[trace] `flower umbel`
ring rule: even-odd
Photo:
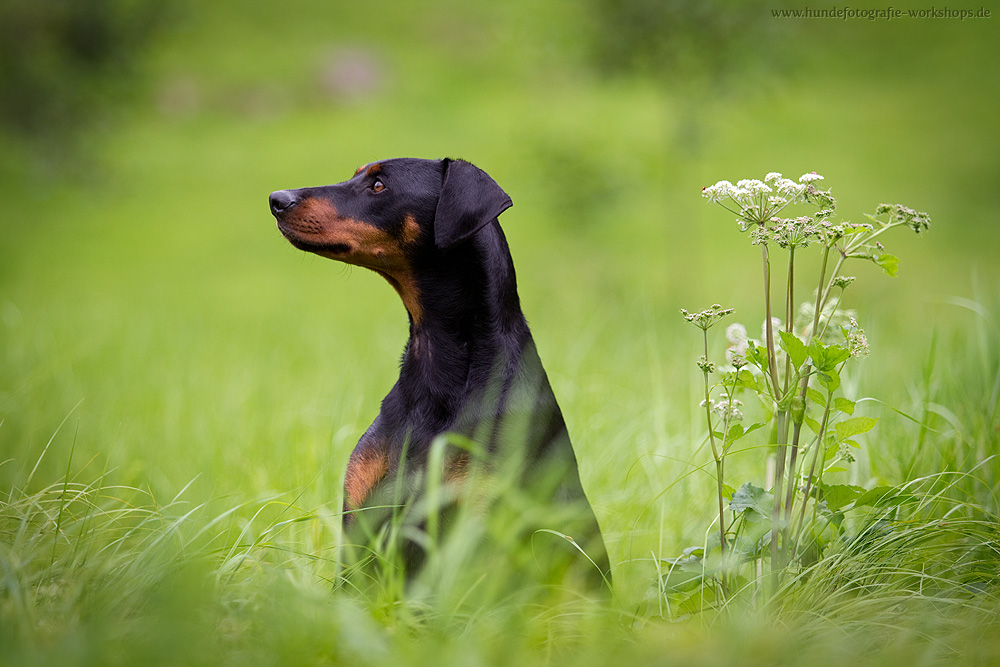
[[[724,317],[734,312],[734,308],[724,308],[719,304],[714,304],[709,308],[695,313],[691,313],[684,309],[680,309],[685,320],[704,330],[708,329]]]
[[[882,213],[890,213],[890,219],[893,223],[900,224],[905,224],[918,234],[929,229],[931,222],[930,218],[926,212],[919,212],[909,207],[899,204],[890,206],[886,204],[882,204],[878,207],[877,212]]]
[[[742,232],[763,226],[787,206],[797,203],[814,203],[826,210],[823,217],[829,215],[835,206],[835,201],[828,191],[820,191],[812,184],[824,178],[814,172],[802,175],[798,182],[785,178],[779,172],[769,172],[763,180],[753,179],[743,179],[734,184],[727,180],[722,180],[710,186],[703,188],[702,195],[712,203],[717,203],[739,217],[737,221]],[[766,242],[766,238],[755,236],[754,243]]]
[[[849,286],[857,279],[853,276],[836,276],[832,282],[833,286],[841,289],[845,289]]]

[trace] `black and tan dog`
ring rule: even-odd
[[[545,518],[530,523],[573,536],[608,575],[607,559],[597,523],[581,487],[575,457],[560,410],[549,384],[519,302],[512,259],[497,217],[512,204],[509,196],[484,172],[466,161],[401,158],[375,162],[358,169],[353,178],[335,185],[272,192],[269,205],[282,234],[297,248],[378,272],[397,290],[409,315],[409,334],[398,381],[382,402],[380,413],[354,449],[348,464],[345,482],[345,527],[364,519],[366,508],[397,500],[402,488],[411,500],[420,493],[434,440],[442,433],[461,433],[484,447],[482,463],[487,472],[505,470],[540,503],[559,510],[548,515],[557,523],[545,525]],[[440,473],[447,483],[461,483],[477,463],[467,450],[450,449]]]

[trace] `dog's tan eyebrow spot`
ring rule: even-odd
[[[355,176],[359,175],[361,172],[365,170],[368,165],[366,164],[362,164],[355,170],[354,175]]]
[[[368,167],[366,174],[368,176],[373,176],[381,172],[381,163],[375,163]]]

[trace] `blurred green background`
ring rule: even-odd
[[[998,19],[778,19],[770,11],[798,3],[673,0],[417,1],[381,3],[91,0],[15,2],[0,5],[0,194],[0,490],[24,483],[51,484],[69,468],[78,480],[113,470],[117,480],[169,499],[191,481],[195,500],[305,493],[305,506],[336,505],[344,461],[394,380],[406,330],[405,311],[378,276],[295,251],[276,231],[265,201],[272,190],[344,181],[362,163],[391,156],[462,157],[490,172],[516,203],[501,219],[515,257],[523,305],[578,450],[583,477],[617,561],[697,543],[711,513],[712,483],[707,474],[684,475],[709,460],[697,414],[697,334],[677,312],[722,302],[753,332],[760,326],[759,255],[725,212],[702,201],[701,188],[718,180],[820,172],[840,200],[839,217],[857,219],[884,200],[929,212],[935,224],[924,239],[903,233],[885,242],[903,261],[895,280],[862,266],[848,299],[870,334],[873,355],[852,380],[853,391],[908,410],[929,381],[953,384],[992,431],[991,370],[964,366],[996,358],[982,334],[995,328],[1000,282],[1000,168]],[[891,448],[916,432],[906,419],[885,410],[879,436],[851,474],[858,484],[878,477],[898,481],[943,465],[935,453]],[[933,339],[951,355],[925,375]]]

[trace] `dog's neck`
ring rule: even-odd
[[[417,286],[416,307],[406,303],[410,316],[410,335],[402,361],[401,378],[415,401],[423,396],[438,401],[443,395],[463,389],[473,374],[485,374],[484,380],[512,361],[531,336],[520,307],[513,264],[502,231],[497,223],[493,221],[472,238],[447,252],[437,254],[429,266],[421,267],[421,281]]]

